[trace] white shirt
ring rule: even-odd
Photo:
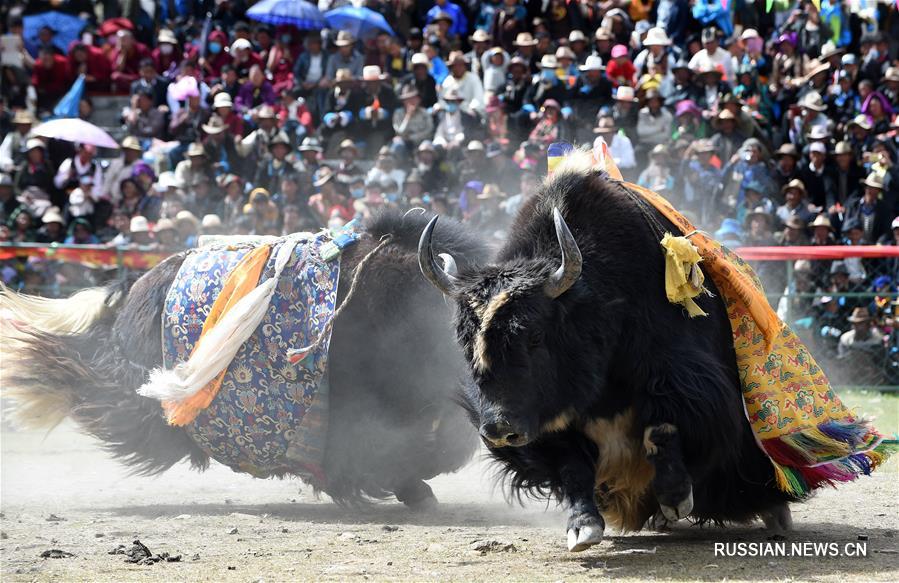
[[[455,88],[463,99],[461,107],[466,110],[479,112],[483,112],[485,107],[484,90],[483,85],[479,77],[467,70],[461,79],[457,79],[451,75],[447,76],[441,86],[441,95],[451,88]]]
[[[310,55],[310,62],[305,81],[306,82],[314,83],[319,81],[322,77],[324,72],[323,65],[322,67],[323,61],[322,54],[320,53],[317,55]]]
[[[707,50],[703,49],[696,53],[691,59],[688,66],[692,70],[696,70],[709,63],[711,63],[714,68],[724,70],[724,81],[733,82],[734,77],[733,60],[731,54],[720,47],[718,47],[714,53],[709,54]]]
[[[70,172],[74,163],[76,178],[86,175],[89,171],[90,164],[85,165],[81,162],[77,154],[75,157],[64,160],[60,166],[54,180],[54,184],[58,189],[62,189],[64,185],[70,178]],[[101,200],[103,193],[103,178],[101,166],[95,159],[94,162],[95,169],[93,175],[93,183],[89,192],[91,197],[94,201]]]

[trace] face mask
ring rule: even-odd
[[[459,110],[459,105],[456,103],[447,103],[445,108],[448,113],[454,113]]]
[[[160,52],[165,55],[169,55],[173,53],[175,47],[169,44],[161,44],[159,48],[160,48]]]
[[[222,51],[222,47],[221,43],[216,42],[212,42],[210,43],[209,44],[209,51],[213,54],[218,54]]]
[[[556,75],[555,71],[551,70],[541,70],[541,77],[543,81],[548,82],[554,81],[556,79]]]
[[[292,36],[288,34],[285,34],[280,37],[281,42],[284,44],[290,44],[292,40]]]
[[[748,40],[747,49],[751,52],[756,53],[761,51],[762,47],[762,39],[758,38],[753,38]]]
[[[351,196],[356,199],[362,198],[364,195],[364,188],[354,188],[352,189],[351,190]]]

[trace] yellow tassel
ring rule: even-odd
[[[703,287],[704,276],[698,264],[702,259],[697,249],[690,240],[682,236],[676,237],[667,232],[661,241],[661,245],[665,251],[666,270],[665,274],[666,294],[669,302],[682,305],[687,311],[690,317],[703,316],[708,316],[693,299],[705,291]]]

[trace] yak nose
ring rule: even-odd
[[[521,445],[527,441],[524,435],[520,434],[509,422],[502,420],[485,423],[481,426],[480,431],[481,436],[496,447],[513,446]]]

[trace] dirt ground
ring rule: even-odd
[[[623,536],[609,532],[601,545],[573,555],[565,549],[564,516],[558,508],[534,503],[523,508],[504,504],[500,493],[491,493],[490,469],[477,461],[459,473],[431,481],[442,505],[431,513],[413,513],[396,503],[377,503],[360,509],[345,509],[316,498],[296,481],[259,481],[218,466],[201,475],[180,466],[157,478],[132,477],[69,424],[49,434],[5,430],[2,434],[0,496],[0,577],[4,581],[326,581],[371,580],[572,581],[589,579],[656,580],[750,580],[899,581],[899,462],[895,459],[872,476],[824,493],[793,510],[796,529],[785,542],[835,542],[842,551],[846,543],[867,542],[867,557],[715,557],[714,542],[767,542],[761,523],[739,528],[696,527],[683,523],[668,533],[648,532]],[[128,564],[123,555],[108,552],[122,544],[129,548],[137,538],[153,552],[181,556],[180,562]],[[41,558],[41,554],[55,548],[75,555],[67,558]]]

